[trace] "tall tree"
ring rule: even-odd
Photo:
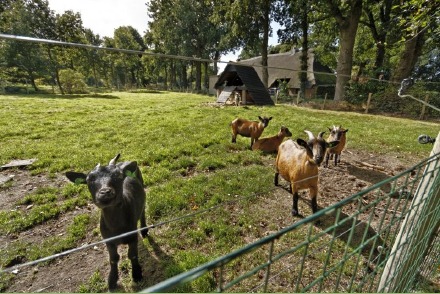
[[[278,31],[279,36],[281,41],[292,44],[298,44],[301,49],[301,53],[300,62],[301,60],[300,70],[298,74],[300,82],[300,92],[303,98],[305,95],[305,91],[307,83],[308,58],[309,42],[309,14],[312,10],[308,7],[310,3],[306,0],[296,1],[286,0],[285,3],[281,3],[276,8],[277,13],[275,18],[284,28]]]
[[[277,1],[273,0],[245,0],[239,1],[221,0],[216,3],[216,14],[224,15],[226,30],[229,36],[228,39],[235,49],[242,47],[248,52],[254,51],[257,47],[262,58],[261,61],[263,69],[263,83],[266,87],[268,83],[267,59],[268,51],[268,40],[272,33],[270,25],[275,16],[275,6]]]
[[[353,52],[357,30],[362,12],[362,0],[349,0],[339,3],[334,0],[326,0],[330,15],[335,19],[337,27],[339,31],[339,53],[337,61],[337,76],[334,100],[344,100],[345,96],[345,88],[351,76],[353,61]]]
[[[411,0],[402,4],[402,11],[401,26],[404,32],[404,44],[402,52],[401,51],[399,62],[395,69],[391,80],[395,82],[400,82],[404,79],[410,76],[413,71],[419,57],[422,53],[422,49],[425,44],[428,31],[434,34],[440,34],[438,27],[437,21],[440,17],[440,3],[436,1]]]
[[[53,12],[50,11],[47,1],[43,0],[19,0],[15,1],[2,3],[2,8],[0,25],[3,32],[10,34],[24,36],[45,38],[53,28],[51,21]],[[49,63],[41,45],[33,43],[14,41],[7,41],[1,48],[3,57],[5,58],[6,64],[9,68],[18,68],[15,72],[26,80],[30,82],[35,91],[39,91],[35,81],[38,78],[44,77],[48,72],[47,64]]]
[[[393,13],[393,6],[397,7],[400,1],[396,0],[380,0],[382,1],[368,0],[363,7],[366,18],[360,21],[369,28],[375,43],[376,48],[376,52],[374,64],[374,68],[377,74],[380,74],[386,58],[386,45],[389,41],[387,39],[391,30],[396,27],[392,23]]]
[[[141,61],[140,56],[131,54],[120,53],[118,58],[116,62],[116,67],[119,67],[121,70],[120,74],[123,75],[120,77],[126,87],[132,87],[133,85],[140,86],[141,84],[143,73],[142,74]],[[144,51],[146,48],[142,38],[135,28],[129,26],[124,26],[117,28],[114,32],[114,44],[116,48],[126,49],[131,50],[140,51]]]

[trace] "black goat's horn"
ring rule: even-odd
[[[119,152],[114,158],[110,160],[109,165],[115,165],[117,160],[118,160],[120,156]]]

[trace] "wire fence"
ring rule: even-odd
[[[191,283],[195,283],[199,280],[207,280],[212,286],[211,291],[226,292],[397,292],[411,292],[423,281],[430,279],[439,269],[440,248],[439,243],[440,207],[440,158],[439,154],[440,142],[436,143],[437,152],[431,152],[432,156],[400,174],[378,183],[335,204],[297,222],[292,225],[237,250],[146,289],[142,292],[156,292],[179,291],[191,289]],[[345,210],[354,205],[356,213],[348,214]],[[256,260],[267,260],[259,265]],[[298,235],[303,240],[298,243]]]

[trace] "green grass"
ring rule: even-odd
[[[249,151],[249,138],[237,137],[238,144],[232,144],[229,123],[237,116],[255,120],[259,115],[274,116],[263,136],[269,136],[277,133],[281,125],[287,126],[295,137],[307,138],[302,130],[308,129],[316,134],[335,124],[348,128],[348,149],[391,154],[409,162],[425,158],[431,149],[416,142],[419,134],[437,135],[439,129],[436,123],[361,114],[314,110],[280,105],[272,107],[212,107],[206,103],[215,101],[213,97],[181,93],[158,92],[154,93],[113,93],[105,95],[77,95],[72,98],[55,95],[40,95],[0,96],[0,134],[2,138],[0,152],[0,164],[15,159],[38,158],[29,168],[34,175],[45,173],[51,176],[70,170],[88,172],[98,163],[105,164],[119,152],[122,156],[121,160],[137,160],[147,187],[147,207],[148,223],[156,223],[212,207],[221,203],[235,203],[234,207],[243,211],[231,227],[230,213],[225,206],[213,213],[173,223],[153,234],[158,244],[164,244],[172,254],[173,263],[168,259],[163,260],[163,278],[179,273],[245,245],[244,236],[255,234],[255,216],[248,208],[259,196],[269,195],[273,187],[273,168],[263,162],[273,161],[273,156]],[[0,211],[0,234],[18,234],[50,220],[56,220],[62,214],[91,203],[86,187],[67,184],[61,188],[42,188],[24,197],[15,204],[22,207],[29,206],[29,210]],[[7,266],[17,255],[24,260],[31,260],[80,245],[86,229],[96,225],[95,221],[75,218],[66,236],[53,236],[50,241],[36,246],[19,242],[8,245],[7,254],[1,253],[0,266]],[[71,291],[100,291],[104,288],[101,273],[83,273],[90,281]],[[213,277],[208,276],[201,281],[179,290],[210,292]],[[0,188],[0,194],[11,188],[9,183]],[[7,290],[7,281],[0,279],[0,285]],[[141,286],[153,285],[161,280],[153,281]]]

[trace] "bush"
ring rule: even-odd
[[[84,76],[80,73],[73,71],[75,70],[69,69],[64,69],[59,71],[60,78],[60,82],[64,90],[67,94],[77,94],[88,93],[86,84],[84,81]]]

